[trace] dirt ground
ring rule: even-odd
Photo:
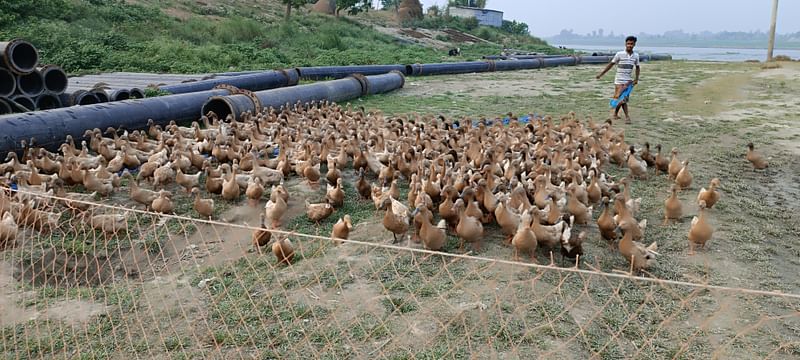
[[[127,264],[138,271],[111,271],[113,280],[95,286],[56,292],[21,282],[13,250],[0,255],[0,299],[3,353],[24,355],[10,346],[31,346],[32,338],[52,339],[51,323],[67,336],[60,346],[40,346],[35,354],[65,355],[78,352],[86,356],[123,358],[129,354],[157,358],[236,357],[297,358],[316,357],[459,358],[525,358],[532,354],[562,359],[609,358],[795,358],[800,355],[800,303],[797,299],[668,284],[658,284],[497,262],[511,259],[511,249],[502,244],[496,228],[489,231],[485,249],[472,260],[382,247],[392,241],[371,204],[348,198],[348,205],[360,210],[350,239],[360,242],[335,246],[323,241],[293,237],[300,261],[288,267],[275,265],[274,258],[251,251],[251,229],[180,220],[156,256],[133,249],[117,252],[112,268]],[[680,148],[680,158],[692,159],[693,187],[680,195],[686,217],[678,224],[660,227],[669,184],[663,177],[634,183],[633,197],[642,197],[642,216],[649,221],[645,242],[658,241],[660,257],[646,277],[800,295],[800,204],[800,99],[800,63],[783,63],[779,69],[762,69],[759,64],[709,64],[686,62],[646,63],[631,102],[633,124],[626,127],[626,141],[640,145],[645,141]],[[510,111],[560,115],[572,110],[604,121],[611,79],[594,80],[598,67],[584,67],[408,79],[405,88],[393,94],[368,98],[357,104],[389,114],[416,112],[457,116],[499,116]],[[692,201],[714,176],[722,179],[722,201],[709,213],[715,233],[706,250],[689,257],[685,234],[697,210]],[[325,192],[293,179],[288,184],[291,200],[283,229],[328,236],[334,218],[319,228],[303,220],[305,198],[318,198]],[[580,269],[619,273],[627,262],[599,240],[595,225],[588,225],[589,239]],[[264,201],[257,205],[234,204],[215,219],[223,223],[257,227]],[[752,141],[769,159],[771,168],[755,173],[744,159],[745,144]],[[457,255],[457,239],[450,238],[445,252]],[[536,262],[548,265],[550,258],[540,251]],[[420,249],[420,244],[401,242],[400,248]],[[108,339],[97,339],[106,325],[111,330]],[[626,169],[613,169],[612,174],[624,177]],[[556,255],[556,268],[574,266],[561,263]]]

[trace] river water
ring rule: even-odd
[[[716,48],[673,47],[636,46],[635,50],[640,53],[649,53],[670,54],[676,60],[709,61],[740,62],[748,60],[754,60],[765,61],[767,49]],[[571,49],[585,51],[604,51],[613,52],[624,50],[623,44],[617,48],[606,45],[587,45],[565,44],[554,44],[554,46],[563,46]],[[774,49],[773,56],[786,55],[796,60],[800,58],[800,50],[794,50]]]

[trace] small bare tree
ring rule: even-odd
[[[306,4],[308,2],[305,0],[281,0],[284,5],[285,3],[286,7],[285,17],[288,19],[290,18],[292,8],[298,9],[302,6]]]

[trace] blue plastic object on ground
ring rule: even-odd
[[[633,83],[631,83],[623,90],[618,99],[613,99],[613,97],[610,101],[610,105],[612,108],[616,108],[620,103],[625,102],[626,102],[631,93],[633,89]]]

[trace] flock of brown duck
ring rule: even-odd
[[[631,181],[665,174],[674,184],[665,204],[664,224],[684,216],[678,193],[691,187],[692,179],[688,160],[680,161],[674,148],[668,160],[658,144],[653,154],[647,142],[639,149],[625,141],[624,130],[615,129],[610,120],[596,124],[591,117],[581,120],[572,112],[556,122],[551,117],[518,119],[511,114],[509,124],[450,120],[428,116],[385,117],[379,112],[358,111],[328,103],[288,110],[243,115],[239,121],[221,121],[212,113],[187,127],[172,123],[163,128],[150,123],[147,130],[97,129],[87,131],[79,147],[69,137],[56,154],[36,146],[35,139],[27,143],[21,157],[11,152],[0,168],[8,186],[0,194],[0,247],[14,244],[20,227],[42,232],[57,228],[61,211],[75,211],[74,221],[82,221],[107,235],[128,230],[125,215],[86,212],[95,197],[107,197],[116,192],[126,192],[132,201],[158,213],[173,213],[175,196],[192,196],[194,209],[204,219],[215,219],[215,204],[208,194],[217,194],[226,202],[246,198],[254,206],[266,198],[261,228],[252,235],[255,248],[269,245],[280,262],[290,263],[295,251],[286,236],[274,236],[270,230],[280,228],[288,208],[289,196],[283,180],[296,174],[314,188],[325,182],[326,194],[324,203],[306,203],[306,217],[317,223],[340,211],[330,237],[346,240],[354,225],[349,215],[340,212],[346,196],[359,196],[383,212],[382,223],[396,242],[407,239],[435,251],[443,249],[449,232],[459,238],[462,252],[465,242],[480,252],[489,224],[497,224],[516,260],[522,252],[535,262],[535,252],[542,251],[552,259],[555,251],[572,260],[580,257],[594,221],[602,240],[614,245],[635,271],[649,267],[658,254],[656,242],[645,245],[646,220],[638,220],[639,200],[631,195]],[[707,243],[714,231],[706,214],[720,198],[718,178],[696,196],[700,213],[692,220],[688,235],[690,251]],[[750,145],[746,157],[758,170],[767,167],[766,160]],[[605,169],[611,166],[628,167],[629,175],[614,182]],[[344,171],[354,171],[353,194],[345,194]],[[62,200],[51,202],[35,193],[54,195]],[[407,198],[401,198],[400,183],[408,186]],[[83,187],[87,193],[66,191],[73,186]],[[126,191],[120,187],[124,178],[129,178]],[[12,192],[8,187],[15,187],[25,192]]]

